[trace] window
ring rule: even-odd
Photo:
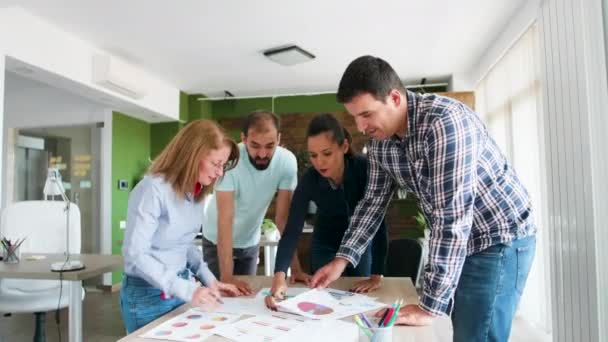
[[[519,308],[518,314],[537,327],[547,332],[551,331],[550,285],[548,251],[548,234],[544,230],[545,226],[543,216],[545,212],[542,189],[541,170],[541,149],[542,143],[540,98],[541,100],[540,77],[537,64],[539,50],[537,25],[533,24],[508,50],[477,84],[476,95],[476,107],[491,134],[503,151],[530,193],[535,214],[535,220],[539,229],[537,237],[537,249],[535,258]]]

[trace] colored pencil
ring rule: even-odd
[[[399,313],[399,311],[403,303],[403,301],[404,300],[400,299],[395,310],[395,313],[391,318],[388,323],[388,326],[392,326],[393,325],[395,320]]]
[[[363,321],[367,326],[371,328],[372,326],[372,325],[368,318],[367,317],[363,312],[361,315],[360,315]]]
[[[356,314],[354,317],[354,319],[356,323],[363,332],[370,338],[372,337],[372,335],[369,329],[369,327],[368,329]]]

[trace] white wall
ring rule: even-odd
[[[17,7],[0,9],[0,49],[5,55],[27,64],[74,82],[83,86],[119,99],[126,106],[130,105],[134,108],[119,108],[135,115],[139,112],[151,111],[166,120],[179,120],[179,89],[142,71],[145,76],[145,86],[148,92],[142,99],[136,100],[109,91],[92,83],[92,58],[95,53],[108,53],[40,19]]]
[[[5,116],[4,120],[5,128],[20,128],[77,125],[87,124],[104,121],[104,114],[105,106],[81,97],[36,81],[31,80],[7,71],[5,85]]]
[[[475,82],[471,79],[471,75],[467,73],[455,73],[451,75],[450,84],[450,91],[471,91],[475,89]]]
[[[474,85],[481,79],[509,48],[527,29],[533,21],[537,19],[542,0],[530,0],[525,2],[523,6],[518,10],[507,26],[492,44],[488,46],[485,53],[468,73],[468,81]]]

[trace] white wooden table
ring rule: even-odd
[[[370,296],[377,297],[379,301],[389,304],[391,304],[398,298],[404,298],[408,304],[418,303],[418,296],[412,283],[410,278],[384,278],[382,287],[378,290],[369,294]],[[433,326],[419,327],[395,326],[393,333],[393,341],[407,342],[430,341],[439,341],[441,333]],[[157,342],[160,340],[142,338],[138,336],[143,334],[164,322],[184,312],[191,307],[186,304],[165,315],[127,336],[119,340],[119,342]],[[250,282],[254,288],[270,287],[273,278],[262,276],[239,276],[238,278]],[[365,278],[356,278],[341,278],[332,284],[331,287],[345,290],[351,287],[356,281]],[[215,335],[204,341],[208,342],[220,341],[229,341],[228,339]],[[345,321],[350,321],[350,318],[346,318]]]

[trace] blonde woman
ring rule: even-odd
[[[202,254],[193,242],[196,234],[200,231],[203,220],[203,199],[212,189],[217,179],[238,163],[239,151],[235,142],[229,138],[221,127],[209,120],[197,120],[184,127],[153,162],[148,173],[135,187],[129,196],[126,231],[123,246],[124,264],[124,274],[120,297],[122,317],[129,334],[186,302],[212,310],[217,306],[221,291],[227,295],[235,295],[239,292],[234,286],[217,281],[203,260]],[[202,284],[190,279],[192,275],[201,280]]]

